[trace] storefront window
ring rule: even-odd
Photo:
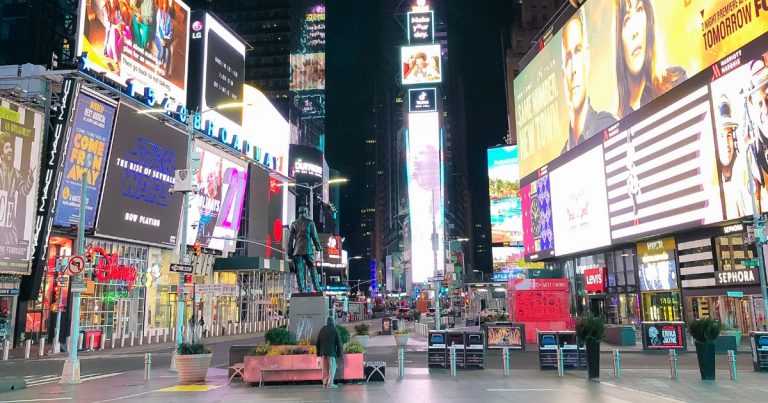
[[[747,246],[744,242],[743,235],[739,233],[731,235],[716,237],[716,251],[719,265],[717,269],[726,271],[731,270],[738,270],[745,269],[744,261],[754,259],[756,254],[754,247]]]
[[[682,317],[680,309],[681,305],[680,297],[680,293],[675,290],[670,292],[648,292],[642,293],[643,320],[648,321],[681,321]]]

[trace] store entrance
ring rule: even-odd
[[[606,300],[604,295],[598,295],[594,296],[589,296],[588,299],[589,304],[588,305],[589,312],[592,316],[596,317],[605,318],[606,314]]]
[[[114,306],[114,320],[113,324],[114,332],[120,339],[124,338],[130,333],[130,320],[131,316],[132,300],[128,299],[116,299]]]

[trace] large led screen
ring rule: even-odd
[[[711,101],[714,116],[718,171],[723,192],[723,200],[726,219],[734,219],[753,215],[753,201],[758,204],[758,209],[763,212],[768,211],[768,160],[766,156],[768,149],[768,98],[765,93],[768,86],[768,71],[766,64],[768,53],[764,53],[768,41],[762,40],[731,55],[713,67],[713,81],[711,85]],[[749,186],[751,180],[758,185],[756,189],[757,197],[752,197]]]
[[[197,186],[197,191],[192,197],[188,218],[187,245],[197,242],[210,249],[225,250],[226,238],[237,238],[248,180],[248,169],[247,164],[232,157],[226,156],[224,152],[216,150],[210,146],[197,142],[195,150],[200,153],[200,167],[193,177],[193,184]]]
[[[243,129],[241,139],[249,144],[251,149],[250,156],[266,167],[287,176],[289,167],[288,161],[290,137],[290,130],[288,122],[261,91],[246,84],[244,88]]]
[[[500,272],[509,273],[514,277],[525,278],[526,269],[517,266],[518,264],[524,260],[524,252],[522,247],[515,246],[513,247],[492,247],[493,269],[494,273]]]
[[[85,227],[89,229],[93,227],[98,204],[102,189],[103,175],[107,160],[109,147],[116,110],[116,105],[90,94],[84,92],[79,95],[73,116],[71,137],[68,143],[63,169],[63,178],[59,189],[58,202],[55,212],[54,224],[61,226],[75,225],[79,223],[82,178],[82,174],[86,174],[86,207]]]
[[[44,118],[42,114],[18,105],[4,98],[0,98],[0,269],[0,273],[28,274],[30,270],[29,263],[30,244],[35,224],[35,204],[40,168],[40,158]]]
[[[401,47],[401,61],[402,67],[401,74],[402,84],[405,85],[427,83],[439,83],[442,79],[441,49],[439,44],[418,46]]]
[[[223,25],[210,15],[206,14],[204,31],[205,31],[206,42],[204,50],[204,78],[202,100],[199,109],[203,111],[229,103],[238,103],[243,102],[243,91],[245,68],[245,44],[234,35]],[[221,125],[221,121],[218,117],[227,119],[231,125],[229,131],[240,134],[243,117],[243,108],[230,108],[211,111],[208,116]]]
[[[410,250],[413,284],[426,281],[438,271],[442,272],[444,259],[444,246],[443,227],[444,223],[441,146],[439,119],[438,113],[409,113],[408,122],[407,147],[407,168],[410,233],[411,239]],[[437,234],[437,257],[438,267],[435,267],[435,259],[432,238],[433,232]]]
[[[674,238],[670,237],[662,239],[650,241],[637,244],[637,251],[638,267],[640,282],[640,289],[643,291],[648,291],[669,290],[678,288],[677,274],[675,259],[675,250],[676,248]]]
[[[554,236],[557,241],[555,245],[555,254],[561,256],[610,245],[611,239],[607,212],[608,208],[606,196],[605,175],[602,147],[598,146],[550,172],[551,191],[553,200],[552,207]]]
[[[523,236],[519,177],[518,154],[517,146],[512,145],[503,147],[487,149],[488,165],[490,208],[492,243],[496,245],[520,245],[523,241]]]
[[[184,168],[187,156],[187,138],[186,134],[148,115],[138,114],[136,110],[123,104],[119,107],[104,185],[104,190],[97,219],[96,233],[104,236],[173,247],[176,243],[183,198],[181,194],[172,194],[170,190],[174,183],[175,170]]]
[[[610,132],[604,143],[604,153],[611,236],[614,243],[635,239],[674,228],[693,227],[721,221],[723,217],[712,133],[712,123],[707,86],[695,89],[670,105],[646,117],[624,130]]]
[[[106,0],[88,1],[82,0],[79,7],[79,39],[77,43],[77,54],[82,56],[83,67],[117,83],[124,88],[129,87],[133,94],[139,94],[143,98],[155,100],[159,103],[168,96],[174,103],[186,105],[188,38],[190,8],[181,0]]]
[[[539,52],[525,67],[514,81],[515,129],[520,148],[521,176],[525,176],[627,115],[754,39],[768,30],[768,3],[761,1],[701,0],[674,1],[660,0],[617,1],[612,0],[589,0],[547,42],[541,41]]]
[[[248,255],[269,258],[283,259],[285,256],[281,253],[284,233],[283,228],[283,200],[287,190],[278,179],[271,178],[268,171],[251,164],[249,171],[248,210],[249,217],[248,222],[248,239],[257,240],[258,244],[250,243],[246,244]]]
[[[524,251],[527,260],[537,260],[553,256],[555,244],[553,225],[552,199],[549,174],[545,174],[531,183],[521,187],[519,194],[521,198]]]

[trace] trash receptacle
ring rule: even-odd
[[[467,331],[465,334],[465,368],[480,369],[484,369],[484,355],[485,351],[484,346],[484,332],[480,331]]]
[[[753,367],[756,372],[768,371],[768,332],[750,332],[749,334],[752,353]]]
[[[83,342],[84,349],[89,349],[93,348],[95,350],[100,348],[101,336],[102,331],[98,330],[89,330],[84,332],[84,336],[85,338]],[[91,336],[93,336],[93,347],[91,347]]]
[[[381,334],[384,335],[391,335],[392,333],[392,322],[393,318],[391,317],[384,317],[386,318],[382,318],[382,327]]]
[[[460,331],[452,330],[447,330],[446,333],[446,347],[448,351],[448,365],[450,368],[450,349],[455,347],[456,351],[456,368],[465,368],[465,333]]]
[[[580,364],[579,344],[576,335],[574,331],[558,331],[558,345],[562,351],[563,359],[563,368],[579,369],[582,368]],[[583,355],[586,361],[586,351]],[[586,363],[583,367],[586,368]]]
[[[540,369],[542,370],[549,369],[557,369],[558,336],[556,331],[537,331],[537,338],[539,354],[538,353]]]
[[[439,330],[429,330],[428,345],[428,368],[447,368],[448,364],[446,344],[446,332]]]

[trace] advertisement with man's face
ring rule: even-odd
[[[123,104],[119,106],[104,186],[108,191],[103,192],[95,233],[104,236],[173,247],[176,243],[183,198],[181,194],[174,194],[170,192],[174,182],[175,171],[185,166],[187,155],[187,139],[186,134],[148,115],[138,114],[136,110]]]
[[[85,224],[86,228],[93,228],[97,208],[99,203],[103,174],[106,164],[116,110],[116,105],[84,92],[79,95],[73,118],[71,138],[68,144],[64,163],[62,184],[59,189],[58,202],[55,213],[54,224],[61,226],[78,225],[80,214],[82,175],[86,173],[86,215]]]
[[[701,0],[677,1],[646,0],[589,0],[546,42],[541,42],[539,52],[525,67],[514,81],[515,122],[521,161],[521,175],[525,176],[609,126],[618,119],[623,118],[768,30],[768,3],[761,1]]]
[[[521,208],[521,200],[519,194],[519,171],[517,146],[506,146],[504,147],[492,148],[487,150],[488,162],[489,194],[491,205],[491,228],[493,244],[508,245],[512,244],[519,245],[523,242]]]
[[[35,199],[38,180],[43,124],[44,116],[0,97],[0,273],[28,274],[30,270],[29,265],[29,250],[34,224]]]
[[[402,81],[403,85],[426,83],[439,83],[442,79],[441,49],[439,44],[432,45],[401,47]]]
[[[218,151],[213,148],[198,141],[194,149],[200,154],[200,167],[193,177],[193,183],[198,190],[191,201],[188,219],[187,244],[191,245],[198,241],[203,246],[211,249],[224,250],[228,238],[236,239],[241,219],[244,199],[248,181],[247,164],[240,162],[236,159],[225,155],[223,151]]]
[[[148,90],[159,104],[167,96],[177,104],[186,105],[186,95],[189,18],[190,8],[181,0],[96,0],[80,2],[79,37],[77,44],[77,55],[83,55],[84,68],[103,75],[123,87],[131,86],[134,93],[149,98]]]

